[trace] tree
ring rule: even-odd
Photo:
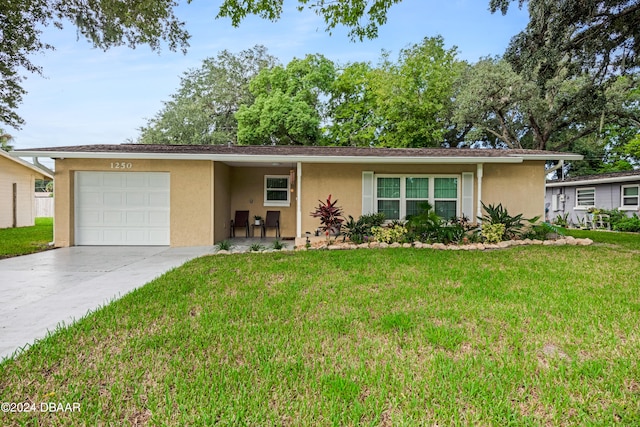
[[[294,59],[285,67],[279,66],[269,69],[264,69],[250,82],[250,89],[256,100],[251,106],[243,105],[236,114],[238,122],[238,143],[252,145],[316,145],[321,144],[322,135],[320,127],[326,117],[326,103],[332,83],[335,79],[335,68],[333,63],[322,55],[308,55],[303,59]]]
[[[448,118],[452,100],[454,82],[462,68],[462,63],[456,60],[456,47],[447,50],[444,46],[444,39],[440,36],[423,39],[422,43],[401,50],[397,64],[391,63],[386,57],[374,76],[373,88],[376,92],[377,106],[384,121],[380,130],[379,145],[390,147],[432,147],[441,145],[447,132]]]
[[[166,42],[170,50],[187,49],[189,35],[172,11],[178,4],[176,0],[143,0],[125,2],[114,0],[91,1],[79,0],[31,0],[27,1],[0,1],[0,74],[0,121],[17,129],[25,122],[15,111],[26,91],[21,85],[23,78],[21,70],[41,74],[43,70],[30,60],[32,55],[54,47],[41,40],[42,28],[51,25],[62,28],[65,21],[75,26],[80,34],[96,47],[105,50],[115,46],[126,45],[130,47],[146,44],[155,50],[159,49],[162,42]]]
[[[456,60],[456,48],[445,50],[443,37],[424,38],[421,44],[415,44],[400,51],[397,62],[391,61],[389,52],[384,52],[379,65],[374,68],[364,62],[347,65],[338,76],[333,86],[330,108],[331,124],[328,129],[329,139],[340,145],[371,145],[391,147],[418,147],[441,146],[449,133],[454,81],[463,68],[463,63]]]
[[[255,98],[249,89],[250,82],[262,69],[269,69],[275,66],[277,59],[269,54],[264,46],[258,45],[234,55],[225,49],[215,57],[205,59],[201,67],[184,73],[178,91],[171,96],[171,100],[164,103],[163,109],[142,128],[138,142],[154,144],[183,144],[204,145],[237,142],[237,132],[238,124],[235,115],[241,105],[252,105]]]
[[[13,146],[9,144],[13,139],[13,137],[9,134],[4,132],[4,131],[1,127],[0,130],[0,149],[4,150],[5,151],[9,151],[13,150]]]
[[[306,7],[315,11],[317,15],[323,17],[326,25],[326,30],[330,32],[335,28],[340,25],[350,28],[349,36],[353,39],[376,38],[378,33],[378,27],[386,23],[388,10],[393,5],[401,2],[403,0],[352,0],[346,1],[324,0],[298,0],[298,10],[302,10]],[[282,14],[284,0],[246,0],[241,2],[237,0],[224,0],[217,17],[229,17],[236,28],[247,15],[256,15],[272,21],[277,21]]]
[[[588,0],[582,1],[528,0],[528,7],[530,20],[525,30],[512,39],[505,56],[518,72],[535,72],[539,86],[544,86],[545,82],[557,75],[559,68],[568,68],[570,75],[579,75],[585,72],[595,75],[601,80],[613,75],[632,73],[640,67],[640,59],[638,55],[640,46],[640,3],[636,0]],[[515,0],[490,0],[490,8],[492,12],[500,10],[504,15]],[[525,0],[518,0],[519,6],[523,6]]]
[[[467,140],[472,143],[479,140],[490,141],[492,136],[500,145],[510,148],[524,148],[566,151],[579,139],[599,133],[605,125],[638,119],[637,109],[628,108],[629,91],[638,86],[637,76],[618,77],[608,85],[598,85],[594,75],[586,73],[571,77],[566,70],[560,69],[555,77],[546,81],[542,88],[521,74],[516,73],[504,59],[486,58],[469,68],[458,84],[461,88],[456,98],[455,120],[458,126],[472,125],[473,129],[467,136]]]
[[[369,146],[375,144],[380,121],[380,117],[376,107],[376,99],[372,85],[372,79],[374,70],[369,63],[357,62],[346,65],[338,74],[331,88],[331,97],[329,103],[329,115],[331,123],[328,127],[327,139],[332,145],[349,146]]]

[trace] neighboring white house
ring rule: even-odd
[[[54,179],[51,174],[19,158],[9,156],[5,151],[0,150],[0,228],[19,227],[30,226],[34,225],[35,215],[34,199],[35,183],[35,179]]]
[[[547,220],[551,221],[564,214],[569,214],[568,220],[574,223],[579,223],[590,208],[609,209],[618,209],[625,212],[629,216],[640,211],[640,170],[600,174],[566,179],[561,181],[557,180],[546,181],[545,203],[547,214]]]

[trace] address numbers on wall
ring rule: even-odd
[[[130,162],[111,162],[110,165],[111,169],[131,169],[133,166],[134,165]]]

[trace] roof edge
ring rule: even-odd
[[[546,182],[545,187],[551,188],[584,185],[598,184],[605,183],[613,183],[631,181],[640,181],[640,175],[627,175],[625,176],[617,177],[597,178],[593,178],[580,180],[566,181],[558,181]]]
[[[41,175],[45,178],[54,179],[54,176],[50,173],[33,164],[26,161],[19,157],[32,157],[34,156],[23,155],[19,156],[18,154],[13,151],[11,152],[7,152],[0,149],[0,155],[13,161]]]
[[[504,156],[495,157],[469,156],[435,156],[431,157],[401,156],[378,156],[374,155],[358,156],[323,155],[280,155],[232,154],[182,153],[126,152],[101,151],[89,152],[46,150],[39,150],[23,150],[16,152],[12,152],[12,156],[19,157],[78,158],[105,159],[140,159],[151,160],[155,159],[176,160],[209,160],[216,161],[265,163],[274,162],[338,163],[459,163],[467,164],[490,163],[520,163],[524,161],[571,160],[582,160],[582,155],[557,153],[541,154],[513,153],[505,149]]]

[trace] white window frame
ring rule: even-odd
[[[579,187],[581,188],[576,188],[575,193],[575,205],[574,210],[587,210],[591,208],[595,207],[596,199],[596,188],[594,187]],[[582,191],[593,191],[593,204],[587,205],[583,205],[579,204],[580,200],[579,193]]]
[[[290,175],[264,175],[264,199],[263,206],[268,207],[289,207],[291,198],[290,183]],[[286,179],[286,189],[281,190],[277,189],[276,191],[286,191],[287,199],[285,200],[268,200],[267,195],[268,190],[273,191],[275,190],[271,189],[267,189],[267,183],[269,178]]]
[[[631,185],[625,185],[621,186],[620,210],[638,210],[640,207],[640,185],[636,184]],[[624,191],[628,188],[634,188],[638,189],[638,195],[634,196],[625,196]],[[636,204],[632,205],[624,204],[625,198],[629,198],[636,197]]]
[[[435,208],[435,202],[438,201],[455,200],[454,199],[440,198],[435,198],[435,178],[457,178],[456,199],[456,217],[460,217],[462,205],[461,195],[462,179],[461,175],[455,174],[374,174],[373,205],[374,212],[378,212],[378,200],[400,200],[399,220],[406,220],[406,202],[412,200],[425,200],[423,199],[406,198],[406,178],[429,178],[428,188],[429,194],[426,200]],[[400,199],[384,198],[378,198],[378,178],[400,178]],[[393,220],[386,219],[388,222]]]

